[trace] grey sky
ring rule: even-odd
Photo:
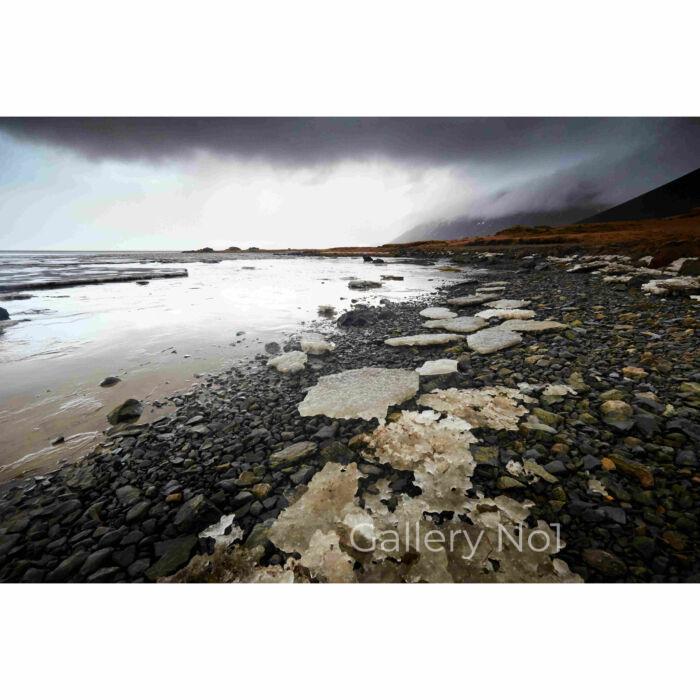
[[[463,216],[492,217],[536,211],[595,209],[615,204],[700,166],[700,119],[514,118],[417,119],[413,118],[133,119],[0,119],[0,247],[14,249],[178,249],[205,245],[322,246],[386,242],[422,222]]]

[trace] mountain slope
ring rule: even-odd
[[[431,221],[415,226],[392,241],[392,243],[406,243],[430,240],[452,240],[490,235],[515,225],[534,226],[554,226],[568,224],[583,216],[588,216],[594,212],[589,208],[534,212],[523,212],[506,216],[485,219],[465,216],[450,220]]]
[[[579,221],[578,223],[601,223],[613,221],[633,221],[645,219],[668,217],[687,213],[700,206],[700,168],[675,180],[611,208]]]

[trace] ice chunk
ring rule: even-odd
[[[312,536],[309,545],[301,557],[300,564],[308,569],[314,578],[322,582],[337,583],[349,583],[357,581],[353,569],[354,561],[340,549],[339,535],[335,532],[324,533],[317,529]]]
[[[390,465],[395,469],[413,471],[415,484],[422,490],[421,499],[429,511],[462,510],[467,503],[466,493],[471,487],[470,478],[476,466],[469,447],[478,440],[471,432],[469,423],[453,416],[442,418],[436,411],[402,411],[400,419],[376,429],[367,439],[367,450],[365,456]]]
[[[385,342],[386,344],[394,347],[405,346],[417,346],[440,345],[462,340],[461,335],[451,334],[422,334],[418,335],[389,338]]]
[[[320,377],[318,383],[309,390],[304,400],[299,406],[299,412],[302,416],[325,415],[332,418],[361,418],[365,420],[377,418],[380,422],[384,420],[389,406],[400,404],[414,396],[419,386],[419,378],[417,372],[406,370],[368,367]]]
[[[609,497],[609,494],[606,489],[604,485],[600,480],[594,478],[588,479],[588,490],[592,493],[605,497]]]
[[[507,286],[503,285],[496,285],[490,286],[486,285],[488,286],[483,286],[476,289],[475,292],[476,294],[501,293],[505,292]]]
[[[487,319],[493,318],[508,319],[532,319],[535,315],[535,311],[524,309],[488,309],[476,313],[476,317]]]
[[[301,351],[291,351],[272,358],[267,362],[267,366],[272,367],[284,374],[290,373],[290,374],[299,372],[303,370],[308,358],[306,353]]]
[[[297,500],[282,511],[269,530],[269,540],[281,550],[290,554],[294,552],[304,556],[312,544],[312,540],[317,530],[322,533],[336,532],[347,516],[363,513],[354,500],[360,475],[355,462],[345,465],[328,462],[320,472],[316,473],[308,485],[306,492]],[[317,536],[316,545],[321,548],[321,542]],[[330,542],[325,539],[324,548]]]
[[[496,329],[535,333],[566,328],[567,325],[559,322],[551,321],[521,320],[515,319],[505,321]]]
[[[452,319],[427,321],[423,325],[430,328],[440,328],[453,333],[471,333],[481,329],[488,325],[486,321],[480,318],[469,316],[462,316]]]
[[[498,295],[494,294],[476,294],[448,299],[447,302],[449,305],[461,307],[466,306],[480,305],[493,300],[498,299]]]
[[[422,394],[416,402],[420,405],[464,419],[473,427],[490,428],[497,430],[517,430],[519,419],[529,412],[520,404],[534,401],[514,388],[499,386],[477,389],[437,389],[428,394]]]
[[[577,391],[571,386],[564,384],[547,384],[541,394],[546,397],[564,397],[568,395],[577,395]]]
[[[497,327],[482,330],[468,337],[467,342],[470,349],[481,354],[488,354],[517,345],[522,341],[522,336],[513,331],[505,330]]]
[[[441,360],[427,361],[421,366],[416,369],[419,375],[424,376],[442,375],[457,372],[458,370],[458,364],[457,360],[445,359],[439,359]]]
[[[517,299],[501,299],[494,301],[492,301],[486,304],[489,308],[500,309],[520,309],[529,306],[531,302],[527,300]]]
[[[506,469],[513,477],[533,483],[541,479],[549,483],[558,483],[558,478],[548,472],[540,465],[532,459],[527,459],[522,464],[511,459],[506,466]]]
[[[423,317],[430,319],[445,319],[454,318],[457,314],[444,307],[429,307],[420,311],[419,314]]]
[[[300,343],[302,351],[314,355],[319,355],[329,351],[333,351],[336,347],[334,343],[326,340],[324,338],[321,334],[315,333],[304,333],[301,337]]]
[[[242,539],[244,533],[240,526],[234,525],[235,515],[233,514],[222,516],[218,522],[210,526],[200,533],[199,537],[203,539],[211,538],[214,539],[216,545],[220,545],[227,547],[236,541]]]

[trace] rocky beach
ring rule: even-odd
[[[319,321],[222,373],[210,374],[198,385],[172,398],[176,412],[147,424],[131,424],[144,410],[138,394],[109,414],[112,428],[91,454],[50,474],[9,481],[0,487],[0,580],[45,582],[202,581],[671,582],[696,581],[700,575],[700,366],[698,362],[698,279],[694,261],[678,260],[663,269],[648,268],[648,259],[587,255],[560,256],[474,253],[453,256],[448,264],[460,275],[416,299],[366,306],[359,292],[352,310],[340,315],[321,307]],[[479,546],[466,556],[467,533],[456,547],[421,547],[404,526],[429,527],[446,540],[451,532],[472,533]],[[562,543],[520,549],[514,544],[521,533],[548,536],[557,531]],[[379,532],[396,532],[392,546],[377,547]],[[511,534],[504,547],[495,547],[497,532]],[[379,281],[378,266],[368,264],[368,280]]]

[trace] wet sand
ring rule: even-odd
[[[202,256],[172,253],[86,254],[82,263],[79,254],[38,254],[32,270],[32,256],[0,255],[17,278],[45,281],[59,269],[62,278],[108,267],[117,275],[120,270],[133,271],[135,261],[157,267],[157,272],[187,267],[187,278],[156,279],[147,284],[111,284],[31,291],[0,303],[18,323],[0,336],[0,366],[4,378],[0,385],[0,482],[22,475],[48,472],[88,452],[110,427],[105,417],[115,406],[132,397],[145,402],[141,423],[150,422],[174,409],[168,398],[198,383],[198,375],[219,371],[244,358],[250,358],[263,351],[266,342],[281,340],[292,330],[318,320],[318,305],[331,303],[340,311],[349,308],[354,300],[375,304],[381,299],[405,300],[433,287],[434,280],[455,278],[457,273],[441,272],[435,266],[423,267],[398,261],[383,265],[366,264],[357,258],[333,259],[251,256],[229,256],[217,264],[202,262]],[[348,281],[354,278],[377,280],[388,273],[405,279],[384,281],[382,288],[366,291],[348,290]],[[122,381],[109,389],[98,386],[106,376],[118,376]],[[11,285],[13,276],[5,270],[4,282]],[[62,436],[64,443],[50,444]]]

